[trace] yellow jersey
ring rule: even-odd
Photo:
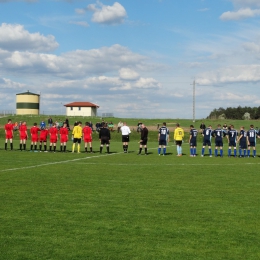
[[[182,128],[178,127],[174,130],[174,140],[181,141],[183,140],[184,136],[184,130]]]
[[[74,126],[72,134],[73,136],[73,138],[78,138],[78,139],[82,137],[82,127],[78,125],[76,126]]]

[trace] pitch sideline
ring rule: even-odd
[[[61,161],[54,162],[41,164],[29,166],[19,167],[8,169],[0,170],[0,172],[16,171],[19,170],[27,169],[36,168],[44,166],[56,165],[57,164],[67,163],[79,161],[85,160],[87,159],[98,158],[106,156],[110,156],[115,155],[122,154],[125,152],[118,152],[120,153],[115,153],[105,154],[94,156],[80,158],[74,159],[69,160]],[[157,147],[155,148],[149,148],[149,150],[153,150],[159,148]]]
[[[69,160],[61,161],[46,163],[35,165],[20,167],[13,168],[0,170],[0,172],[16,171],[19,170],[36,168],[40,167],[53,165],[67,163],[73,162],[77,162],[90,159],[103,157],[108,156],[123,154],[125,152],[118,152],[120,153],[115,153],[105,154],[94,156],[79,158]],[[176,164],[166,164],[164,165],[171,166],[177,166],[175,165],[181,166],[185,166],[189,165],[194,166],[219,166],[223,164],[178,164],[174,163]],[[113,164],[105,163],[108,165],[113,165],[126,166],[131,165],[129,164]],[[233,163],[231,164],[226,164],[224,165],[231,166],[238,165],[242,165],[242,163]],[[243,163],[243,165],[259,165],[260,163]],[[143,164],[141,165],[149,166],[158,165],[156,164]],[[88,164],[99,165],[103,163],[101,163],[90,163]],[[158,147],[154,148],[149,148],[149,150],[159,149],[158,148]],[[130,164],[132,165],[140,165],[140,162],[139,164]],[[175,146],[173,145],[169,145],[168,147],[171,146]]]

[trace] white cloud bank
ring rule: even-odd
[[[244,8],[242,9],[237,10],[239,11],[230,11],[223,13],[220,17],[220,19],[225,21],[230,20],[239,20],[249,18],[255,17],[260,15],[260,9],[256,9]]]
[[[52,54],[40,53],[35,53],[28,50],[23,52],[19,51],[5,51],[0,49],[0,68],[5,71],[16,71],[16,73],[21,73],[25,72],[32,75],[36,73],[39,74],[47,74],[64,78],[82,78],[97,74],[115,73],[123,67],[131,67],[135,68],[146,67],[150,67],[145,65],[147,62],[147,58],[143,56],[133,52],[126,47],[116,44],[109,47],[103,47],[99,49],[83,50],[77,50],[61,54],[60,56]],[[121,70],[121,77],[127,79],[138,77],[134,72],[134,70]]]
[[[252,18],[260,15],[260,9],[257,7],[260,7],[260,1],[258,0],[230,0],[233,4],[235,8],[235,10],[233,11],[228,11],[223,13],[220,17],[220,19],[224,21],[235,20],[240,20],[250,18]]]
[[[127,13],[125,9],[120,3],[116,2],[112,5],[105,5],[99,1],[98,1],[94,4],[90,4],[85,8],[77,8],[76,7],[75,12],[80,15],[84,15],[87,11],[93,12],[92,18],[92,22],[102,24],[112,24],[110,25],[122,24],[127,16]]]
[[[13,73],[25,83],[24,79],[29,78],[28,84],[16,83],[11,80],[2,78],[0,82],[3,86],[8,87],[12,86],[20,90],[36,88],[55,99],[55,95],[62,90],[64,97],[69,98],[75,97],[74,92],[75,85],[78,87],[78,92],[83,94],[85,90],[94,95],[108,95],[115,92],[128,91],[135,89],[141,90],[160,89],[162,86],[158,81],[150,77],[143,77],[142,72],[146,73],[155,69],[157,65],[149,62],[148,58],[133,52],[126,47],[116,44],[109,47],[103,47],[98,49],[82,50],[77,50],[64,53],[60,55],[50,54],[42,52],[35,52],[36,49],[41,50],[51,50],[51,47],[45,47],[58,45],[52,36],[46,37],[37,33],[30,33],[24,29],[22,25],[13,25],[3,24],[0,29],[0,34],[4,32],[9,40],[9,48],[0,40],[0,68],[1,72],[7,75],[13,75]],[[23,40],[24,50],[17,50],[20,45],[19,39]]]
[[[10,24],[2,23],[0,27],[0,48],[5,50],[12,51],[18,51],[16,50],[22,51],[29,50],[32,52],[49,52],[59,47],[59,45],[56,41],[54,36],[50,35],[44,36],[39,33],[30,33],[26,30],[25,30],[24,26],[17,24]]]
[[[215,71],[207,72],[204,73],[198,77],[198,81],[197,82],[202,85],[214,85],[226,83],[226,84],[231,83],[240,83],[247,82],[245,83],[254,82],[260,82],[260,65],[256,64],[251,64],[253,65],[236,65],[225,68],[222,68]]]
[[[121,79],[130,80],[134,80],[138,78],[139,78],[139,74],[135,71],[131,69],[127,68],[121,68],[119,72],[120,77]]]
[[[102,3],[98,1],[97,4],[92,4],[88,5],[87,10],[94,12],[92,17],[92,21],[96,23],[107,24],[118,24],[123,23],[127,15],[127,13],[125,9],[120,3],[116,2],[111,6],[102,4]]]

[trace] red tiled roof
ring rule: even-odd
[[[95,107],[99,108],[99,106],[90,102],[73,102],[71,103],[63,105],[66,107]]]

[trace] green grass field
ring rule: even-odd
[[[150,133],[148,155],[137,156],[138,146],[138,135],[134,134],[130,142],[128,155],[123,153],[119,135],[113,133],[111,145],[111,154],[95,154],[49,153],[36,153],[13,151],[4,151],[2,143],[0,153],[1,160],[0,169],[0,260],[46,259],[81,260],[90,259],[233,259],[260,259],[260,227],[259,223],[260,213],[260,158],[217,158],[203,157],[190,158],[187,141],[183,146],[185,156],[176,157],[176,146],[171,143],[167,149],[167,156],[158,156],[157,151],[156,133]],[[93,146],[95,151],[100,150],[96,137]],[[197,151],[200,155],[201,145],[199,141]],[[15,149],[19,146],[16,140]],[[70,151],[72,142],[68,146]]]

